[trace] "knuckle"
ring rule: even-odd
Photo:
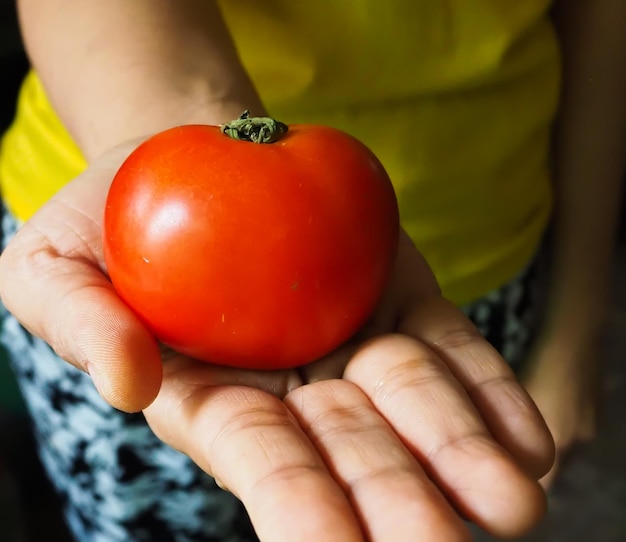
[[[440,334],[432,343],[434,347],[444,350],[449,349],[457,349],[466,347],[474,344],[478,341],[484,340],[484,338],[478,329],[472,326],[464,326],[446,330]]]

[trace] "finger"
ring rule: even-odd
[[[84,261],[70,260],[59,255],[26,226],[20,234],[28,237],[23,241],[17,240],[16,246],[38,246],[32,256],[20,253],[15,254],[9,250],[3,255],[0,277],[3,302],[32,333],[48,342],[58,355],[78,368],[90,374],[100,394],[113,406],[125,411],[139,411],[149,404],[157,394],[161,379],[161,362],[156,342],[127,307],[117,297],[105,277],[96,269]],[[10,276],[11,284],[5,284],[6,276]]]
[[[298,368],[298,372],[301,376],[301,379],[304,384],[317,382],[321,381],[341,378],[346,365],[353,354],[357,347],[357,343],[353,341],[348,341],[322,358],[315,361],[305,366]]]
[[[125,411],[139,411],[148,405],[158,393],[162,371],[159,351],[155,340],[130,310],[117,296],[99,266],[100,228],[91,217],[55,201],[21,228],[0,259],[0,293],[7,308],[34,334],[44,339],[63,358],[82,370],[89,372],[100,394],[113,406]]]
[[[560,462],[559,454],[558,451],[554,463],[550,471],[539,480],[541,485],[545,491],[549,491],[553,485],[557,477],[561,467]]]
[[[335,350],[318,360],[299,369],[303,383],[313,383],[321,381],[341,378],[347,364],[354,353],[363,342],[375,336],[395,330],[397,323],[397,311],[398,303],[395,292],[387,290],[378,304],[377,308],[363,327],[348,341]]]
[[[404,308],[404,313],[399,321],[398,332],[407,334],[429,345],[444,361],[469,394],[493,435],[520,463],[534,478],[539,478],[549,470],[554,460],[555,449],[553,440],[539,412],[529,396],[518,383],[513,373],[498,353],[489,345],[469,319],[455,306],[441,297],[434,276],[425,261],[404,231],[400,239],[398,259],[403,263],[395,269],[395,281],[398,298]]]
[[[329,467],[334,477],[341,484],[360,520],[369,541],[416,540],[437,542],[443,540],[450,542],[469,540],[469,534],[464,524],[388,424],[378,413],[365,394],[352,383],[341,380],[331,380],[301,387],[290,393],[285,401]]]
[[[164,378],[176,379],[185,385],[193,383],[199,386],[245,386],[264,391],[281,399],[292,390],[302,385],[302,381],[297,371],[291,370],[278,370],[274,371],[260,370],[247,370],[216,365],[189,358],[178,353],[167,347],[161,346],[161,357],[163,361],[163,370]]]
[[[166,442],[190,456],[198,465],[241,499],[246,507],[259,538],[265,542],[282,542],[286,540],[342,542],[361,542],[363,538],[357,521],[345,496],[328,472],[322,460],[283,402],[271,395],[244,386],[224,386],[184,385],[173,375],[165,375],[161,391],[157,399],[145,412],[146,418],[157,435]]]
[[[413,305],[409,313],[405,315],[398,331],[422,340],[442,358],[465,389],[480,412],[487,426],[497,441],[513,455],[527,472],[537,479],[549,470],[554,460],[554,442],[542,417],[530,396],[518,381],[513,372],[497,352],[481,335],[473,323],[452,304],[438,296],[430,296]]]
[[[355,383],[365,392],[449,499],[465,517],[497,536],[517,536],[536,524],[545,511],[545,497],[539,485],[525,474],[502,447],[495,442],[469,398],[447,367],[431,349],[406,336],[392,335],[375,339],[361,349],[347,367],[343,377]]]

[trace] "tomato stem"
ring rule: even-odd
[[[239,118],[220,126],[220,129],[222,133],[236,140],[248,141],[256,143],[272,143],[278,141],[288,130],[287,125],[269,117],[250,117],[250,113],[246,109]]]

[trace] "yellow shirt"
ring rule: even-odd
[[[370,146],[385,165],[397,189],[403,225],[432,265],[445,294],[459,304],[468,302],[505,283],[528,263],[540,242],[552,209],[548,156],[550,129],[557,103],[559,80],[558,47],[546,14],[550,0],[263,0],[224,0],[220,3],[241,57],[271,114],[285,122],[313,122],[331,125],[350,132]],[[21,90],[15,122],[3,139],[0,157],[0,186],[8,206],[24,221],[86,166],[84,159],[55,114],[35,73],[30,73]]]

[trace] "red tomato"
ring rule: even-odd
[[[122,165],[110,186],[104,217],[104,255],[110,278],[117,292],[161,342],[180,352],[203,361],[244,368],[273,369],[297,367],[323,356],[351,337],[371,315],[388,281],[396,253],[399,224],[397,203],[392,186],[383,166],[366,146],[344,132],[318,125],[292,125],[276,143],[257,143],[229,138],[218,126],[188,125],[162,131],[139,146]]]

